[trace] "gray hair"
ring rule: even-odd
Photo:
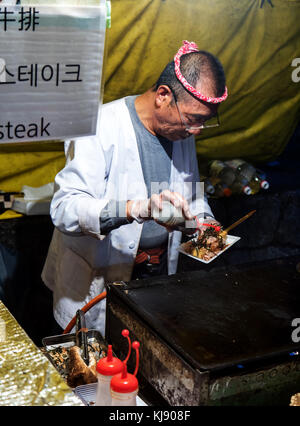
[[[224,70],[222,65],[216,57],[210,53],[205,51],[199,51],[190,53],[181,56],[180,65],[180,70],[182,74],[188,82],[190,84],[195,88],[199,81],[204,81],[215,93],[215,97],[219,97],[224,94],[226,82]],[[178,100],[188,100],[187,92],[190,96],[194,96],[189,92],[188,92],[177,78],[174,69],[174,61],[170,61],[161,74],[153,88],[155,92],[160,85],[168,85]]]

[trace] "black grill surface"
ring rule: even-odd
[[[124,286],[111,285],[109,289],[124,301],[136,314],[170,346],[194,367],[203,370],[211,370],[224,368],[290,353],[298,349],[300,344],[292,341],[293,328],[291,323],[294,318],[300,318],[300,274],[295,266],[300,262],[300,258],[287,258],[262,263],[233,267],[216,272],[198,271],[129,282]]]

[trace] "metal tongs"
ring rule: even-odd
[[[86,325],[84,313],[82,310],[77,310],[76,315],[76,346],[80,347],[81,352],[81,356],[84,361],[86,365],[89,365],[89,361],[88,342],[88,335],[87,337],[88,330],[86,327]]]

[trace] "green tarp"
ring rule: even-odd
[[[273,160],[282,152],[299,122],[300,100],[300,82],[293,81],[291,73],[297,74],[297,67],[291,65],[294,59],[300,57],[300,0],[274,0],[270,1],[254,0],[112,0],[112,27],[107,32],[106,54],[104,74],[104,103],[127,95],[141,93],[154,83],[167,62],[171,60],[184,40],[195,41],[201,50],[209,50],[221,60],[226,73],[229,97],[219,108],[221,126],[216,129],[205,130],[197,141],[197,150],[200,163],[213,159],[243,158],[254,163]],[[40,186],[53,180],[55,175],[64,164],[63,143],[33,143],[18,145],[0,145],[0,188],[6,190],[20,190],[22,185]]]

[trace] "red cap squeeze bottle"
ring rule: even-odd
[[[128,373],[127,368],[127,363],[123,361],[123,370],[112,378],[110,386],[111,392],[111,406],[136,406],[136,398],[138,391],[138,381],[136,377],[139,365],[139,342],[136,341],[132,343],[132,348],[136,349],[136,365],[135,370],[133,374]]]
[[[117,374],[121,372],[123,368],[123,362],[118,358],[113,356],[112,349],[112,345],[108,345],[107,356],[99,360],[96,367],[98,381],[95,406],[110,406],[111,404],[110,382],[112,377]],[[131,342],[129,336],[129,331],[125,329],[122,331],[122,335],[128,339],[129,347],[127,356],[124,362],[128,360],[131,352]]]

